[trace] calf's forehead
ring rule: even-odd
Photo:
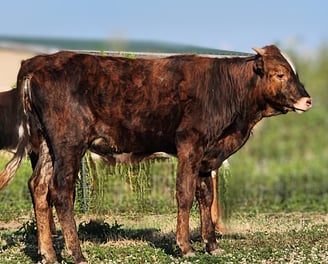
[[[279,66],[291,71],[293,73],[296,75],[297,75],[297,73],[296,68],[289,56],[282,52],[278,49],[269,47],[267,51],[266,49],[263,55],[264,60],[266,60],[266,65],[269,67],[276,68],[276,70]]]

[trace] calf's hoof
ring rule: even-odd
[[[59,264],[59,262],[58,262],[56,257],[54,253],[52,254],[41,254],[41,255],[42,260],[37,262],[39,263],[37,264]],[[40,252],[39,253],[40,255]]]
[[[189,250],[191,251],[186,252],[188,253],[182,254],[182,257],[186,258],[191,257],[195,257],[196,256],[193,250]]]
[[[223,249],[218,247],[218,248],[215,249],[209,252],[211,255],[217,255],[215,256],[221,255],[225,252],[224,251]]]

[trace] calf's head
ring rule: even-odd
[[[257,52],[257,56],[254,69],[256,73],[260,76],[260,89],[265,102],[273,110],[272,114],[286,113],[289,111],[294,111],[298,113],[303,113],[312,107],[312,101],[309,95],[300,81],[294,66],[286,56],[275,46],[271,45],[263,48],[253,48],[253,50]]]

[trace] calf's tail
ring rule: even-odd
[[[30,105],[30,77],[25,77],[21,85],[24,85],[24,87],[20,87],[18,83],[17,89],[21,89],[20,92],[21,96],[20,97],[20,102],[18,102],[19,107],[18,108],[18,115],[22,118],[18,133],[19,133],[19,138],[16,152],[12,158],[7,164],[4,169],[0,174],[0,190],[4,188],[12,180],[24,157],[26,153],[26,149],[28,145],[29,141],[29,132],[27,118],[27,109]]]
[[[4,188],[13,178],[22,160],[25,155],[26,151],[25,149],[27,145],[27,141],[28,141],[27,137],[25,135],[20,138],[18,145],[17,151],[16,152],[12,158],[7,164],[5,167],[5,169],[1,172],[0,177],[0,190]]]

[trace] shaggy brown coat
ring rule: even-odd
[[[23,62],[18,77],[18,87],[24,101],[24,128],[26,132],[20,142],[16,159],[16,164],[20,151],[27,143],[28,122],[37,122],[40,133],[40,156],[30,184],[35,203],[40,254],[49,262],[56,261],[56,256],[52,244],[49,223],[49,203],[55,204],[67,248],[72,255],[76,263],[84,263],[85,259],[81,251],[76,229],[73,212],[74,189],[81,159],[86,150],[90,148],[97,148],[97,142],[102,142],[102,147],[98,149],[98,153],[108,156],[124,153],[132,153],[138,158],[160,151],[175,155],[178,159],[177,189],[176,194],[178,206],[177,229],[176,240],[184,256],[194,255],[189,240],[189,214],[195,194],[199,204],[201,219],[201,233],[208,252],[212,254],[220,253],[215,236],[214,225],[211,219],[210,211],[213,190],[210,175],[211,170],[218,168],[224,160],[234,153],[246,142],[254,125],[263,118],[293,111],[303,112],[311,108],[311,99],[301,83],[293,67],[276,46],[268,46],[261,49],[254,49],[257,55],[246,57],[222,58],[211,58],[186,55],[157,59],[133,59],[78,54],[71,52],[62,52],[51,55],[38,56]],[[10,178],[16,166],[12,166],[10,170],[1,174],[2,178]]]

